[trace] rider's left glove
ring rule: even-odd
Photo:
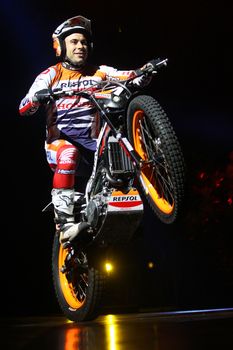
[[[152,75],[150,74],[144,74],[136,78],[132,81],[133,85],[136,85],[142,87],[149,85],[152,79]],[[145,68],[150,67],[151,67],[151,63],[149,62],[139,69],[139,71],[143,71]]]

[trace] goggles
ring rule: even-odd
[[[54,32],[54,36],[59,36],[66,32],[67,31],[73,29],[82,29],[86,30],[91,36],[91,21],[88,19],[82,16],[76,16],[67,20],[57,27],[57,28]]]

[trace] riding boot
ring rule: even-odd
[[[75,223],[74,212],[73,214],[74,206],[74,189],[52,189],[52,201],[54,208],[56,228],[60,235],[59,241],[63,245],[68,242],[71,242],[80,232],[89,227],[89,225],[85,222]]]

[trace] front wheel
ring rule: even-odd
[[[78,249],[74,247],[67,249],[63,249],[59,242],[59,238],[57,234],[55,234],[52,252],[52,264],[53,282],[58,302],[63,314],[70,320],[75,322],[92,320],[98,316],[98,312],[104,289],[104,274],[89,261],[88,254],[84,249]]]
[[[142,95],[134,98],[129,104],[127,114],[127,129],[130,142],[143,160],[142,165],[138,172],[139,185],[144,195],[153,211],[162,222],[167,223],[173,223],[177,218],[180,213],[184,195],[185,175],[185,166],[182,151],[176,135],[170,121],[165,112],[159,104],[153,97],[146,95]]]

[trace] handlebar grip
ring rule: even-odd
[[[144,68],[141,68],[141,72],[151,73],[152,74],[157,72],[157,70],[164,66],[168,65],[167,64],[168,59],[167,58],[163,59],[158,58],[150,61],[146,64]]]
[[[35,103],[39,102],[38,98],[35,96],[34,95],[31,99],[32,102]]]
[[[48,89],[44,89],[42,90],[41,90],[35,93],[36,94],[32,97],[32,101],[34,102],[38,102],[42,104],[46,104],[46,103],[54,101],[54,99],[49,90]]]
[[[148,64],[152,65],[155,70],[161,68],[162,66],[166,66],[167,64],[168,59],[167,58],[163,59],[157,58],[158,59],[154,59],[148,62]]]
[[[143,74],[144,70],[141,68],[139,68],[134,71],[137,77],[138,76],[139,76]]]

